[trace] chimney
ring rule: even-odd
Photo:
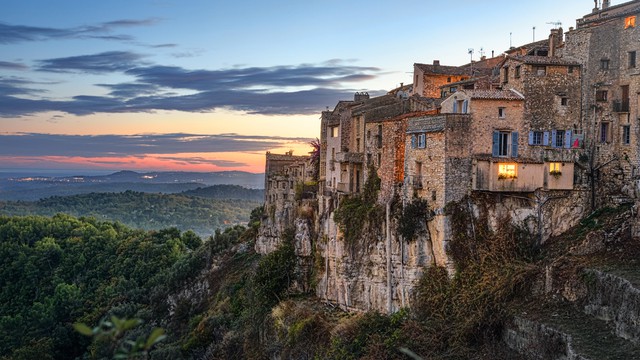
[[[433,63],[434,66],[438,66],[440,65],[440,61],[438,60],[434,60]]]
[[[602,6],[602,10],[607,9],[610,5],[610,1],[608,0],[603,0]]]
[[[492,50],[491,55],[492,59],[494,56],[494,50]]]
[[[370,98],[368,93],[366,92],[356,92],[354,96],[354,101],[358,102],[361,101],[367,100]]]

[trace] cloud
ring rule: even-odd
[[[0,134],[0,157],[26,157],[49,156],[106,158],[111,157],[155,155],[170,155],[174,157],[179,154],[238,152],[262,152],[273,148],[286,146],[293,143],[307,143],[312,139],[302,138],[275,137],[229,134],[206,135],[177,133],[173,134],[130,135],[71,135],[32,133],[21,133],[17,134]],[[201,158],[181,157],[182,161],[212,161]],[[237,165],[230,163],[221,163],[227,165],[216,165],[229,167]]]
[[[246,163],[229,160],[217,159],[208,159],[200,157],[167,157],[163,156],[159,159],[168,160],[176,162],[181,165],[213,165],[219,167],[231,167],[235,168],[249,165]]]
[[[37,70],[41,71],[58,72],[69,72],[74,71],[90,73],[101,73],[125,71],[143,64],[140,60],[145,56],[136,53],[123,51],[112,51],[89,55],[85,55],[50,59],[38,61],[38,65]]]
[[[0,69],[17,70],[27,70],[28,68],[26,65],[19,63],[12,62],[0,61]]]
[[[110,90],[105,96],[76,96],[68,100],[53,101],[46,99],[16,97],[21,89],[15,85],[3,92],[0,87],[0,117],[23,116],[45,111],[60,111],[78,115],[101,113],[150,112],[158,110],[173,110],[189,112],[207,112],[222,108],[258,114],[314,114],[329,106],[333,106],[337,101],[351,98],[358,89],[348,88],[358,83],[375,78],[380,74],[380,68],[343,65],[336,59],[320,64],[303,64],[295,66],[253,67],[240,67],[218,70],[192,70],[174,66],[143,66],[142,55],[133,52],[114,51],[96,54],[40,60],[38,71],[101,73],[122,72],[134,78],[132,82],[112,84],[95,84]],[[371,95],[383,94],[385,92],[368,90]]]
[[[0,23],[0,44],[8,44],[33,41],[39,41],[81,38],[97,38],[107,40],[132,40],[133,38],[127,35],[104,35],[122,27],[145,26],[155,25],[160,19],[150,18],[152,19],[132,20],[125,19],[107,22],[94,25],[84,26],[72,28],[57,28],[39,27],[20,25],[12,25],[5,23]]]
[[[320,65],[305,64],[297,66],[253,67],[245,68],[237,68],[221,70],[189,70],[173,66],[162,66],[142,67],[130,69],[126,73],[137,77],[139,81],[167,87],[197,90],[203,91],[218,88],[237,89],[257,87],[291,87],[314,86],[320,87],[333,86],[339,86],[346,82],[356,82],[373,79],[380,69],[375,67],[342,66],[338,65]]]

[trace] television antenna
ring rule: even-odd
[[[554,25],[554,29],[557,28],[559,28],[562,24],[562,22],[558,20],[559,21],[552,22],[548,22],[545,24],[549,24]]]

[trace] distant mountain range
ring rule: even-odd
[[[264,174],[260,174],[238,171],[210,172],[150,172],[120,171],[106,175],[95,175],[87,176],[83,175],[58,177],[42,176],[14,177],[0,178],[0,200],[10,200],[17,201],[22,200],[31,201],[53,196],[61,196],[90,193],[121,192],[128,190],[151,193],[177,193],[189,190],[193,190],[211,185],[236,185],[251,189],[264,189]]]

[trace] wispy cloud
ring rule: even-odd
[[[17,70],[27,70],[29,67],[21,63],[2,61],[0,61],[0,69]]]
[[[198,134],[167,134],[121,135],[69,135],[34,133],[21,133],[17,134],[0,134],[0,157],[12,156],[21,157],[54,156],[72,157],[77,156],[97,158],[104,157],[159,155],[171,155],[163,158],[170,160],[187,162],[194,161],[192,164],[207,162],[214,165],[231,167],[238,165],[231,162],[216,163],[211,160],[200,157],[180,157],[175,154],[219,153],[238,152],[262,152],[273,148],[286,146],[293,143],[306,143],[312,139],[289,137],[275,137],[229,134],[204,135]]]
[[[153,18],[151,19],[132,20],[126,19],[106,22],[95,25],[84,26],[69,28],[61,28],[39,27],[20,25],[13,25],[5,23],[0,23],[0,44],[8,44],[33,41],[40,41],[76,38],[98,38],[106,40],[116,40],[121,41],[134,39],[130,36],[126,35],[112,35],[111,32],[119,28],[138,26],[148,26],[153,25],[160,20]]]
[[[111,72],[126,71],[137,66],[144,65],[141,60],[144,56],[136,53],[123,51],[111,51],[96,54],[67,57],[42,60],[38,62],[37,70],[41,71],[58,72],[70,72],[72,71],[90,73],[104,73]]]

